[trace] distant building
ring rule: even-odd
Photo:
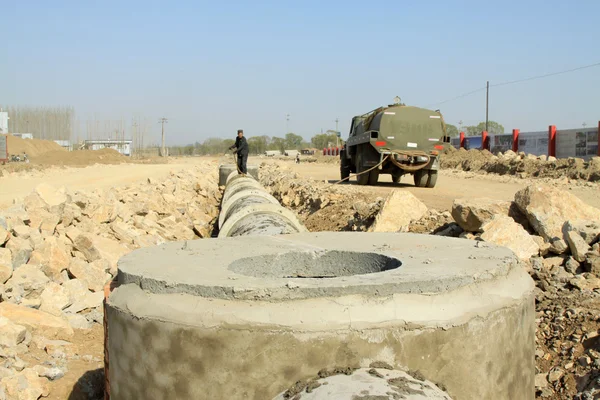
[[[302,155],[314,155],[317,151],[318,150],[313,148],[310,148],[306,149],[302,149],[301,152]]]
[[[91,150],[98,150],[106,148],[111,148],[126,156],[131,156],[132,140],[85,140],[84,144],[84,148]]]
[[[70,140],[54,140],[55,144],[56,143],[68,151],[72,151],[72,147],[71,142]]]
[[[0,134],[7,134],[8,132],[8,119],[9,121],[8,113],[0,109]]]

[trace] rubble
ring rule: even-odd
[[[512,176],[523,178],[529,177],[559,179],[569,179],[593,182],[600,182],[600,157],[593,157],[587,162],[582,159],[576,158],[558,159],[551,157],[527,155],[523,153],[516,154],[511,150],[495,155],[486,150],[473,149],[471,150],[459,149],[449,146],[444,151],[440,158],[441,169],[454,169],[466,171]]]
[[[201,165],[182,171],[173,171],[168,177],[127,187],[89,192],[54,188],[46,184],[41,184],[19,204],[0,212],[0,399],[37,399],[48,394],[48,381],[61,379],[67,370],[66,360],[78,356],[66,350],[76,330],[88,330],[103,321],[104,285],[115,277],[118,259],[138,247],[155,245],[171,240],[192,240],[211,236],[221,196],[216,183],[217,173],[212,165]],[[31,346],[46,349],[48,360],[26,357]]]
[[[534,230],[547,241],[551,244],[551,251],[560,254],[566,252],[568,248],[563,228],[568,221],[584,220],[591,221],[600,221],[600,210],[588,205],[570,193],[553,187],[538,184],[529,186],[515,193],[515,202],[519,208],[527,217]]]

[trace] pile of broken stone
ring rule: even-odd
[[[538,398],[573,398],[580,399],[595,398],[600,392],[600,344],[597,340],[600,324],[600,210],[589,206],[567,191],[543,185],[532,185],[516,193],[514,202],[500,202],[487,199],[457,199],[453,205],[452,216],[464,231],[460,236],[478,240],[488,241],[510,248],[523,260],[536,284],[537,343],[536,358],[537,369],[536,386]]]
[[[214,166],[198,166],[185,171],[172,172],[168,178],[161,180],[151,178],[145,183],[123,188],[89,192],[72,192],[64,188],[57,189],[44,184],[40,185],[27,197],[10,208],[0,211],[0,399],[35,399],[48,394],[47,379],[54,380],[63,376],[67,367],[64,349],[76,329],[90,329],[93,324],[102,324],[103,314],[104,285],[116,275],[118,258],[137,248],[155,245],[174,240],[190,240],[211,235],[212,227],[217,217],[220,198]],[[22,359],[32,346],[45,350],[48,357],[37,365],[28,365]]]

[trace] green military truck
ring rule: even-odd
[[[353,117],[348,139],[340,153],[341,179],[348,179],[351,173],[359,174],[355,177],[359,185],[376,185],[381,174],[391,174],[393,183],[398,183],[404,174],[413,174],[415,186],[433,188],[436,184],[439,166],[439,155],[450,139],[447,135],[444,121],[440,112],[401,104],[395,104],[385,107],[381,107],[362,115]]]

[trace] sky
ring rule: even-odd
[[[490,80],[489,118],[504,125],[505,130],[540,131],[552,124],[563,129],[597,125],[600,115],[600,66],[512,85],[492,86],[496,84],[600,63],[600,24],[595,23],[600,12],[600,0],[558,1],[397,1],[393,2],[339,1],[138,1],[0,1],[0,105],[73,106],[82,127],[89,119],[130,121],[134,116],[144,120],[157,140],[160,133],[159,117],[167,117],[167,144],[188,144],[211,137],[234,138],[237,128],[249,135],[283,136],[289,130],[309,140],[314,134],[337,127],[346,138],[352,116],[392,103],[397,95],[405,104],[441,110],[447,123],[473,125],[485,120],[485,90],[450,102],[443,102],[482,87]]]

